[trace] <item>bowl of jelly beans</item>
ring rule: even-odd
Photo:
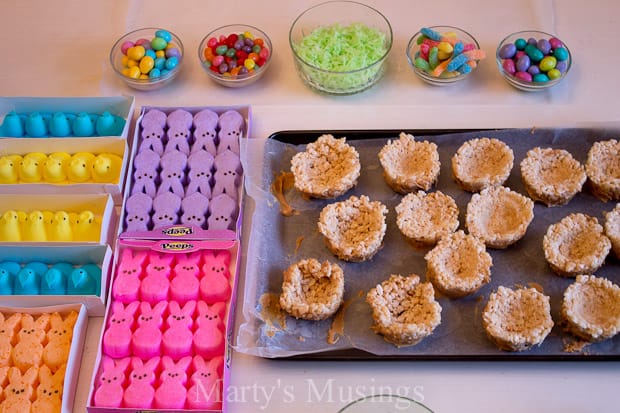
[[[409,41],[406,52],[409,63],[415,75],[428,84],[439,86],[450,85],[465,79],[477,68],[478,62],[486,57],[485,52],[480,47],[476,39],[470,34],[464,30],[453,26],[432,26],[421,28]]]
[[[253,26],[238,24],[221,26],[207,34],[200,43],[198,53],[201,65],[209,77],[218,84],[228,87],[242,87],[255,82],[265,74],[271,61],[272,53],[272,43],[266,33]]]
[[[540,91],[550,88],[563,80],[570,70],[572,59],[570,51],[564,42],[555,36],[541,31],[521,31],[509,35],[500,42],[496,51],[496,60],[499,71],[506,81],[515,88],[525,91]]]
[[[110,62],[115,73],[129,86],[135,89],[145,91],[158,89],[171,82],[179,73],[182,66],[184,48],[180,38],[168,30],[160,28],[143,28],[127,33],[116,41],[110,52]]]

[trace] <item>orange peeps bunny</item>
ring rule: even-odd
[[[73,328],[79,314],[75,311],[71,311],[64,321],[58,312],[53,313],[50,318],[51,327],[47,333],[48,341],[43,351],[43,361],[52,371],[56,371],[59,367],[67,362],[71,343],[73,336]]]
[[[33,366],[40,366],[43,355],[43,347],[42,343],[45,338],[50,316],[49,314],[43,314],[38,317],[36,322],[30,314],[24,314],[21,318],[21,328],[18,332],[19,341],[13,348],[12,356],[13,364],[23,371]]]
[[[15,313],[5,319],[4,313],[0,313],[0,367],[8,366],[9,365],[15,332],[18,326],[22,316],[20,313]]]
[[[32,403],[31,401],[34,391],[33,386],[36,381],[38,374],[38,367],[30,367],[23,376],[20,369],[16,367],[10,367],[8,374],[9,382],[4,391],[5,398],[0,407],[0,413],[19,413],[30,412]]]
[[[65,375],[66,365],[62,365],[53,375],[47,366],[43,365],[39,370],[39,384],[36,391],[36,399],[32,404],[31,413],[52,413],[61,412],[63,390],[63,386]]]

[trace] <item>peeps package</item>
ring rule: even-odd
[[[129,153],[127,138],[134,109],[134,97],[114,97],[55,98],[33,97],[0,97],[0,193],[40,193],[45,194],[66,193],[71,194],[94,193],[110,193],[118,205],[122,202],[122,190],[128,163]]]
[[[95,245],[49,245],[28,247],[13,245],[3,246],[0,250],[0,306],[48,306],[79,302],[85,306],[90,316],[103,316],[105,312],[105,301],[109,277],[112,265],[112,252],[110,246],[99,244]]]
[[[240,140],[248,137],[250,129],[250,107],[148,107],[142,107],[136,124],[132,146],[132,154],[127,174],[119,233],[126,238],[142,238],[152,236],[163,238],[187,235],[198,232],[204,233],[207,239],[239,239],[240,235],[242,211],[243,173],[240,157]]]
[[[112,197],[107,194],[95,194],[77,195],[71,194],[55,195],[43,194],[39,195],[31,194],[0,194],[0,247],[5,243],[27,243],[28,247],[35,243],[42,245],[49,243],[90,243],[114,245],[116,214]]]
[[[119,240],[116,247],[114,270],[110,285],[106,317],[103,323],[87,404],[89,413],[162,411],[171,412],[201,412],[226,411],[226,394],[229,382],[232,350],[230,344],[233,332],[239,262],[239,240],[210,240],[166,239],[162,240]]]
[[[0,409],[24,412],[35,411],[47,412],[58,411],[65,413],[72,413],[88,320],[87,310],[80,304],[64,305],[26,308],[16,307],[1,307],[3,330],[13,333],[11,356],[6,367],[0,368],[0,374],[6,374],[3,378],[5,396],[0,404]],[[20,393],[11,392],[16,387],[24,391]],[[67,333],[72,328],[72,337]],[[35,364],[40,367],[31,367]]]

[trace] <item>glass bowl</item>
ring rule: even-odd
[[[271,62],[273,52],[271,40],[265,32],[253,26],[240,24],[233,24],[220,27],[210,32],[203,38],[198,48],[198,56],[202,67],[205,71],[210,79],[219,84],[228,87],[241,87],[246,86],[255,82],[264,76]],[[229,71],[226,75],[212,70],[211,63],[205,54],[206,49],[211,49],[208,45],[210,39],[219,39],[221,35],[227,37],[232,34],[240,35],[247,32],[251,33],[255,40],[262,39],[263,44],[262,48],[266,48],[268,52],[267,56],[263,64],[259,67],[257,66],[251,71],[246,74],[235,74],[231,75]],[[235,62],[240,67],[241,62]],[[235,45],[232,45],[234,49]]]
[[[540,31],[528,30],[513,33],[505,37],[499,44],[496,51],[496,61],[499,71],[502,76],[509,84],[518,89],[524,91],[540,91],[548,89],[561,82],[566,76],[571,68],[572,60],[572,56],[569,49],[564,42],[561,43],[566,52],[562,52],[567,59],[561,61],[556,58],[556,69],[559,64],[562,66],[558,77],[543,82],[533,81],[527,81],[509,73],[504,67],[505,61],[510,59],[504,59],[500,57],[500,52],[506,45],[513,44],[519,39],[523,39],[526,43],[530,39],[540,40],[544,39],[548,40],[553,38],[557,39],[554,35]],[[550,53],[556,54],[559,53],[552,48]]]
[[[166,29],[149,27],[151,28],[143,28],[132,31],[119,38],[114,44],[109,54],[110,63],[115,74],[129,86],[138,90],[145,91],[156,90],[172,82],[178,75],[183,65],[184,48],[181,40],[178,36]],[[161,30],[168,32],[171,37],[170,43],[174,44],[179,51],[178,64],[167,72],[156,78],[141,79],[137,79],[127,76],[123,72],[125,66],[123,60],[124,54],[122,49],[124,42],[130,42],[135,43],[142,38],[150,41],[155,37],[155,33]]]
[[[431,410],[422,404],[410,398],[393,394],[380,394],[363,397],[350,403],[338,411],[338,413],[390,413],[394,412],[411,413],[433,413]]]
[[[459,73],[458,71],[446,72],[442,75],[436,76],[421,69],[415,65],[415,60],[420,50],[420,45],[417,43],[422,41],[421,37],[423,36],[422,32],[418,30],[409,41],[407,46],[406,53],[409,64],[415,75],[425,82],[432,85],[439,86],[447,86],[463,80],[469,77],[475,71],[475,67],[469,73]],[[466,31],[460,28],[452,26],[430,26],[429,28],[440,33],[454,33],[458,39],[462,41],[465,45],[472,44],[475,49],[480,49],[479,44],[475,38]]]
[[[338,95],[353,94],[370,88],[381,78],[385,70],[387,57],[392,46],[393,36],[391,25],[385,16],[375,9],[360,3],[349,1],[331,1],[316,5],[306,10],[295,19],[289,31],[289,43],[292,51],[297,72],[303,82],[312,88],[321,92]],[[342,48],[345,32],[349,40],[354,36],[358,41],[348,40],[347,46]]]

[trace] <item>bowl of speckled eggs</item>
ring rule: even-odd
[[[210,79],[220,85],[233,88],[247,86],[259,80],[266,72],[270,64],[273,50],[271,40],[265,32],[253,26],[240,24],[233,24],[220,27],[207,34],[202,40],[198,49],[198,56],[202,67]]]
[[[534,31],[530,30],[513,33],[504,38],[498,45],[496,53],[496,60],[499,71],[505,80],[514,87],[523,91],[541,91],[552,87],[562,81],[566,76],[571,68],[572,58],[570,51],[564,42],[554,35],[540,31]]]
[[[183,45],[179,37],[168,30],[160,28],[142,28],[127,33],[116,41],[110,52],[110,63],[116,75],[132,88],[143,91],[156,90],[172,82],[179,73],[182,66],[184,50]]]
[[[478,62],[486,57],[485,53],[480,47],[473,35],[460,28],[452,26],[431,26],[422,28],[412,36],[407,46],[406,53],[409,63],[415,75],[428,84],[439,86],[450,85],[468,78],[473,71],[478,67]]]

